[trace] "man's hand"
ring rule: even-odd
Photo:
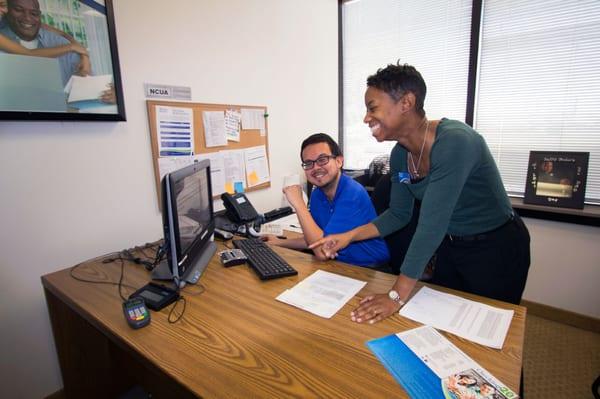
[[[276,245],[278,246],[282,246],[283,242],[287,240],[281,239],[279,238],[274,235],[264,235],[260,237],[262,241],[264,241],[270,244]]]
[[[351,312],[351,320],[360,323],[368,322],[370,324],[380,321],[397,312],[400,308],[400,304],[389,298],[387,294],[377,294],[368,296],[361,300],[359,306]]]
[[[115,86],[111,83],[110,83],[107,90],[103,91],[99,99],[100,99],[101,102],[109,104],[116,104],[116,95],[114,87]]]
[[[292,185],[283,188],[282,190],[287,200],[293,208],[297,210],[300,207],[305,205],[303,197],[303,193],[302,189],[300,185]]]

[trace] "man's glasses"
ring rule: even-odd
[[[301,167],[305,170],[309,170],[313,168],[315,164],[319,166],[324,166],[329,163],[330,159],[334,159],[337,157],[333,155],[321,155],[323,156],[319,156],[316,160],[309,160],[302,162]]]

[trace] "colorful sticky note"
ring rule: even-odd
[[[252,171],[248,176],[250,186],[253,186],[257,184],[259,179],[258,178],[256,171]]]
[[[230,194],[234,194],[235,192],[232,182],[226,182],[225,185],[225,191]]]
[[[242,193],[244,192],[243,183],[241,182],[235,182],[234,185],[234,189],[236,193]]]

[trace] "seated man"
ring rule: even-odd
[[[311,194],[310,211],[302,198],[302,188],[298,185],[284,187],[283,191],[290,205],[295,209],[304,234],[303,237],[292,239],[279,239],[271,235],[266,238],[269,243],[293,249],[307,249],[308,245],[326,235],[338,232],[343,232],[371,221],[376,217],[375,210],[365,188],[351,178],[342,173],[343,157],[337,143],[329,136],[322,133],[310,135],[302,144],[301,149],[302,166],[308,181],[316,187]],[[353,243],[339,253],[338,260],[360,266],[371,267],[382,267],[389,261],[389,253],[385,242],[380,238]],[[318,246],[313,251],[316,257],[321,260],[328,259]]]
[[[38,0],[9,0],[7,4],[7,10],[0,25],[0,33],[3,37],[3,42],[9,40],[14,42],[27,49],[53,48],[72,45],[69,41],[55,30],[48,29],[41,23],[41,13]],[[72,75],[76,74],[84,76],[89,74],[89,60],[86,54],[81,55],[73,51],[67,51],[61,55],[57,55],[61,71],[62,79],[62,85],[64,86]],[[7,48],[4,46],[0,48],[0,52],[7,52]]]

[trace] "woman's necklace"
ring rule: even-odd
[[[426,127],[422,144],[419,156],[417,162],[416,166],[412,155],[412,152],[409,151],[409,158],[413,169],[413,173],[414,177],[418,178],[420,177],[419,170],[420,165],[421,161],[428,132],[429,120],[427,120]]]

